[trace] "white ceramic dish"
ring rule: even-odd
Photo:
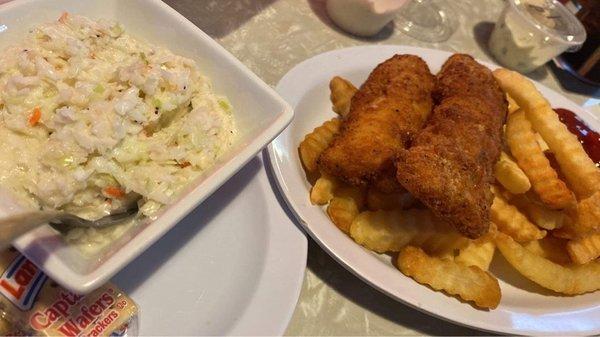
[[[302,284],[306,264],[307,242],[305,234],[296,226],[280,206],[274,192],[275,186],[271,186],[260,157],[251,161],[160,240],[122,270],[112,280],[129,294],[141,307],[140,336],[163,336],[167,335],[186,336],[223,336],[234,335],[257,336],[277,336],[283,334],[293,313]]]
[[[136,37],[167,48],[175,53],[194,59],[211,79],[216,93],[226,95],[233,105],[235,118],[239,131],[239,140],[217,164],[191,185],[190,189],[174,204],[167,208],[159,218],[146,226],[140,226],[126,234],[123,239],[114,242],[107,253],[100,257],[86,258],[75,248],[66,244],[58,234],[47,225],[25,235],[14,242],[15,246],[41,268],[53,279],[70,290],[81,293],[88,292],[103,283],[158,239],[223,183],[275,137],[291,120],[293,113],[289,106],[268,86],[202,31],[170,7],[158,0],[95,0],[91,1],[67,0],[19,0],[0,5],[0,47],[7,46],[23,37],[29,29],[43,22],[55,20],[65,11],[84,15],[93,18],[103,18],[115,20],[123,24],[126,30]]]
[[[303,62],[295,67],[282,78],[277,87],[278,92],[294,107],[296,117],[287,129],[269,145],[269,154],[279,187],[298,220],[321,246],[342,265],[369,284],[390,296],[427,313],[456,323],[489,331],[517,334],[551,335],[600,334],[600,292],[573,297],[557,296],[528,281],[519,275],[497,254],[491,269],[500,279],[502,299],[498,308],[491,311],[478,310],[467,304],[418,284],[398,271],[391,263],[389,257],[375,254],[356,244],[333,225],[323,210],[310,204],[308,195],[310,186],[306,179],[297,154],[297,148],[304,135],[334,115],[329,98],[328,82],[335,74],[344,77],[356,84],[361,84],[376,65],[396,53],[406,53],[419,55],[428,63],[432,72],[436,73],[451,53],[428,49],[398,46],[366,46],[333,51],[319,55]],[[577,113],[594,129],[600,130],[600,121],[571,101],[542,85],[537,86],[553,106],[567,108]],[[490,68],[498,67],[487,63]]]

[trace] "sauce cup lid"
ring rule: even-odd
[[[567,45],[570,50],[577,50],[584,42],[586,38],[586,32],[584,27],[581,23],[566,7],[556,0],[508,0],[509,6],[526,22],[530,25],[543,32],[548,40],[552,39],[556,42]]]

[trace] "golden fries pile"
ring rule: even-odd
[[[333,223],[357,243],[374,252],[398,254],[395,262],[398,269],[418,282],[470,302],[481,308],[495,308],[499,304],[501,293],[498,281],[488,270],[497,247],[509,263],[518,271],[533,282],[559,293],[571,295],[600,290],[600,171],[589,158],[576,138],[560,121],[547,102],[530,81],[517,73],[503,69],[494,71],[494,76],[507,95],[510,105],[504,138],[508,146],[495,166],[496,185],[492,189],[494,200],[490,210],[492,222],[490,233],[476,240],[468,239],[438,219],[428,210],[415,201],[408,192],[386,194],[372,188],[361,188],[348,185],[331,176],[319,173],[317,161],[322,151],[328,146],[341,126],[343,118],[347,115],[352,97],[357,89],[348,81],[336,76],[330,82],[332,109],[340,116],[324,123],[308,134],[299,146],[300,157],[308,176],[315,178],[310,194],[310,203],[323,206]],[[560,167],[559,171],[551,165],[546,153],[553,154]]]
[[[515,72],[504,69],[499,69],[493,72],[498,83],[517,107],[509,114],[505,131],[505,138],[511,153],[518,165],[512,168],[521,172],[509,174],[513,176],[524,174],[529,180],[532,188],[528,191],[517,191],[514,185],[521,187],[521,183],[505,182],[509,173],[496,169],[496,179],[504,189],[503,193],[507,200],[517,208],[535,225],[548,231],[548,234],[565,240],[566,253],[572,263],[583,264],[596,260],[600,254],[600,171],[586,153],[576,136],[570,132],[560,120],[547,101],[529,80]],[[554,167],[548,159],[547,153],[556,159],[558,167]],[[510,233],[504,233],[510,235],[517,241],[521,241]]]

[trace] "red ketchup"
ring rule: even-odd
[[[560,121],[566,125],[570,132],[576,135],[586,152],[596,165],[598,167],[600,167],[600,134],[592,130],[576,115],[571,111],[566,109],[558,108],[553,110],[558,114]]]

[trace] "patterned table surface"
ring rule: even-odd
[[[490,61],[491,57],[485,47],[485,43],[495,20],[504,6],[504,0],[445,0],[458,14],[459,28],[448,41],[441,43],[424,43],[405,35],[390,25],[374,38],[364,39],[346,34],[332,24],[326,15],[323,0],[166,0],[166,2],[215,39],[265,81],[273,87],[285,73],[298,63],[310,57],[330,50],[359,45],[382,44],[396,44],[417,46],[468,53],[479,59]],[[301,294],[294,314],[286,332],[287,335],[478,335],[484,333],[449,323],[414,310],[378,292],[339,265],[310,238],[307,269]],[[585,85],[553,66],[548,66],[528,76],[562,93],[577,103],[588,105],[597,112],[600,89]]]

